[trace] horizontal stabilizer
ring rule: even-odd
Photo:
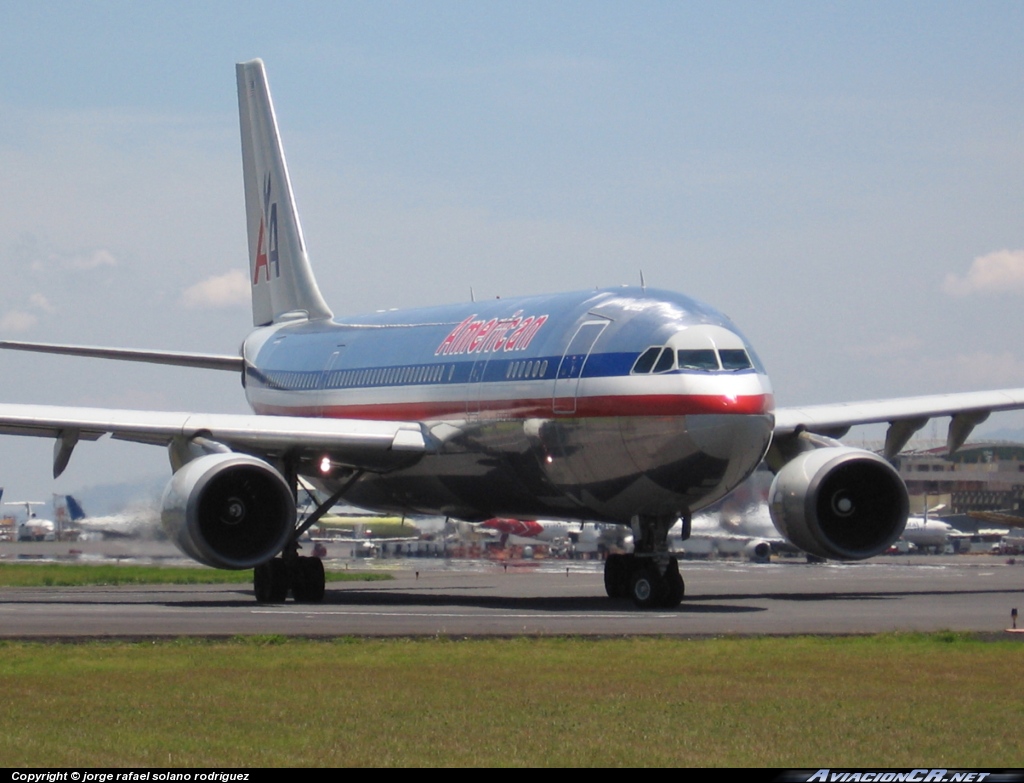
[[[0,348],[4,349],[108,359],[239,372],[243,371],[244,363],[242,356],[192,353],[181,352],[53,344],[11,341],[0,341]]]

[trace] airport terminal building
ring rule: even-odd
[[[1024,444],[1007,442],[983,442],[965,445],[953,455],[947,455],[945,446],[904,452],[895,458],[894,463],[907,486],[911,501],[911,514],[921,514],[925,508],[945,504],[939,515],[948,520],[961,527],[960,516],[964,521],[962,529],[971,529],[974,523],[966,514],[975,511],[1011,511],[1024,512]]]

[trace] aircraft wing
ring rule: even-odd
[[[0,404],[0,433],[57,438],[54,455],[54,477],[62,472],[76,443],[81,440],[95,440],[108,434],[115,439],[168,446],[178,438],[187,443],[196,438],[203,438],[238,451],[272,458],[286,452],[314,459],[329,456],[333,464],[378,471],[407,465],[419,455],[435,449],[434,441],[418,423],[231,414],[203,414],[35,405]]]
[[[914,433],[920,429],[932,418],[950,416],[951,420],[948,431],[947,446],[950,452],[956,451],[965,441],[975,426],[987,419],[991,412],[1024,408],[1024,388],[991,391],[958,393],[848,403],[817,405],[776,409],[775,414],[775,439],[782,440],[806,432],[837,438],[842,437],[852,426],[885,422],[890,424],[886,437],[885,456],[891,457],[898,453]]]

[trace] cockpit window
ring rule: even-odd
[[[715,371],[719,370],[719,364],[716,352],[712,349],[682,349],[677,352],[679,368],[684,370]]]
[[[660,373],[672,370],[674,366],[674,352],[672,349],[666,348],[661,354],[654,368],[654,373]]]
[[[661,347],[651,347],[642,353],[635,363],[632,371],[634,374],[639,373],[645,374],[650,372],[661,350]]]
[[[664,346],[652,346],[643,351],[636,360],[631,371],[633,374],[668,373],[676,370],[688,373],[712,373],[749,371],[764,372],[757,357],[738,334],[714,325],[697,325],[680,331],[671,337]]]
[[[750,369],[752,365],[751,361],[745,350],[741,349],[720,349],[719,352],[723,370],[732,371]]]

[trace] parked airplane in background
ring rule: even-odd
[[[683,527],[682,522],[670,530],[670,539],[673,543],[673,548],[689,556],[710,557],[721,555],[740,556],[748,560],[761,563],[768,562],[772,553],[783,549],[796,551],[774,528],[766,503],[746,509],[742,516],[726,516],[722,514],[701,514],[693,517],[690,534],[686,539],[682,539]]]
[[[627,539],[631,544],[631,536],[627,536],[619,526],[595,523],[549,519],[517,519],[496,517],[485,521],[479,525],[480,529],[500,536],[502,547],[509,543],[520,544],[527,542],[540,542],[550,544],[564,544],[574,557],[597,555],[599,552],[625,548]]]
[[[479,524],[482,529],[496,532],[506,537],[511,536],[534,539],[538,541],[549,542],[568,538],[572,535],[579,535],[583,527],[582,523],[562,520],[542,520],[499,518],[495,517]]]
[[[56,537],[56,527],[53,521],[40,518],[31,510],[32,506],[46,505],[44,501],[8,501],[4,505],[17,506],[24,506],[26,515],[25,521],[17,525],[16,540],[21,541],[53,541]]]
[[[129,510],[116,514],[97,517],[88,516],[79,502],[71,495],[65,495],[64,499],[70,523],[85,533],[98,533],[106,537],[153,537],[159,528],[159,521],[149,508],[140,508]]]
[[[940,520],[930,518],[930,515],[943,509],[946,505],[940,504],[931,508],[925,507],[923,515],[909,517],[903,533],[901,539],[922,551],[932,550],[940,554],[950,542],[951,538],[959,533],[952,525]]]
[[[114,438],[167,445],[174,473],[163,496],[162,526],[185,553],[213,567],[255,568],[254,587],[259,601],[318,601],[324,594],[324,569],[317,558],[299,557],[297,538],[340,499],[375,510],[440,515],[478,521],[497,516],[609,522],[632,527],[636,552],[606,560],[606,589],[643,607],[676,606],[685,589],[667,542],[669,528],[682,516],[686,536],[692,514],[729,493],[765,459],[777,474],[770,493],[771,515],[780,532],[800,548],[821,557],[859,559],[883,552],[902,533],[908,514],[907,489],[886,458],[835,441],[853,424],[890,422],[885,454],[892,457],[930,417],[951,416],[948,444],[954,451],[991,411],[1024,407],[1024,389],[775,410],[770,382],[747,338],[719,311],[679,294],[642,288],[621,288],[479,302],[334,319],[315,282],[306,251],[261,60],[237,65],[254,328],[237,356],[9,343],[8,348],[199,367],[240,373],[254,415],[197,414],[0,404],[0,433],[55,437],[54,474],[62,472],[78,442],[112,434]],[[300,474],[330,494],[311,517],[297,523],[295,493]]]

